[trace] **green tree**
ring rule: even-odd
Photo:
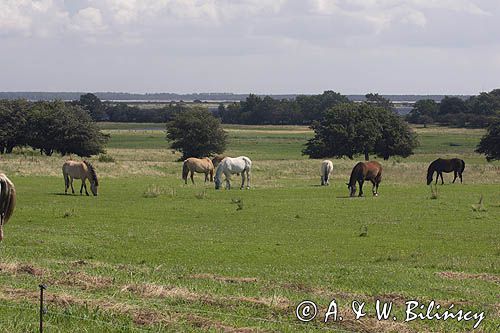
[[[90,115],[93,120],[98,121],[104,120],[107,118],[104,105],[99,98],[95,95],[91,93],[88,93],[80,96],[79,104],[83,109],[88,111]]]
[[[215,153],[219,154],[224,152],[226,146],[227,136],[226,132],[222,129],[220,120],[213,115],[208,110],[204,109],[195,108],[174,115],[172,120],[166,124],[167,134],[166,139],[171,141],[171,148],[176,150],[182,152],[182,159],[193,157],[201,158]]]
[[[87,111],[83,110],[81,107],[67,104],[61,101],[53,102],[37,102],[33,104],[28,115],[27,135],[28,137],[27,141],[30,146],[49,156],[58,151],[62,155],[71,154],[75,154],[79,156],[86,157],[104,152],[104,146],[110,137],[102,133],[93,121]]]
[[[16,100],[12,101],[8,100],[0,100],[0,153],[11,153],[14,147],[18,146],[22,146],[27,143],[26,132],[25,128],[27,123],[26,114],[29,104],[26,100]]]
[[[407,116],[407,120],[412,123],[420,124],[424,124],[425,128],[427,124],[433,123],[437,117],[439,108],[437,103],[431,99],[423,99],[425,100],[420,100],[415,103],[411,112]]]
[[[377,112],[381,130],[381,134],[375,145],[374,151],[377,155],[385,160],[392,156],[400,156],[405,158],[413,154],[413,150],[418,146],[418,141],[416,135],[409,127],[402,117],[391,111],[385,109]]]
[[[312,158],[335,157],[339,158],[345,156],[352,159],[355,155],[362,153],[367,161],[370,154],[375,154],[386,159],[394,155],[406,157],[411,154],[417,143],[416,138],[407,125],[402,119],[391,111],[368,103],[357,104],[347,103],[335,107],[327,111],[321,121],[314,123],[311,127],[315,132],[315,136],[307,142],[303,153]]]
[[[479,144],[476,149],[476,152],[487,155],[486,156],[487,161],[500,160],[500,121],[498,121],[490,126],[485,136],[482,137]]]
[[[393,110],[393,106],[391,101],[388,99],[382,96],[377,93],[369,93],[365,95],[366,101],[370,104],[389,110]]]

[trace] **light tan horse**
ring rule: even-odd
[[[67,160],[63,165],[62,170],[65,182],[65,194],[67,194],[67,191],[70,185],[73,195],[75,192],[73,186],[73,179],[82,179],[82,184],[80,190],[80,194],[82,194],[82,189],[84,189],[87,196],[89,195],[87,191],[86,180],[88,179],[90,183],[91,190],[94,196],[98,196],[98,187],[99,185],[97,176],[94,167],[87,161],[77,161]]]
[[[205,173],[205,182],[209,181],[208,180],[208,176],[210,175],[210,182],[213,182],[214,166],[211,160],[207,157],[200,159],[192,157],[187,159],[183,162],[182,179],[187,183],[188,174],[190,173],[190,177],[193,184],[194,184],[194,179],[193,177],[195,172],[200,173]]]
[[[0,173],[0,242],[3,238],[3,225],[7,223],[11,216],[15,207],[16,201],[16,191],[14,185],[4,173]]]

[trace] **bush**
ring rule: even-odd
[[[193,157],[201,158],[213,154],[219,154],[224,152],[226,146],[227,136],[226,132],[222,129],[220,120],[213,116],[208,110],[196,108],[179,113],[174,116],[172,121],[168,122],[166,126],[167,130],[167,140],[171,141],[171,148],[183,153],[182,159]]]

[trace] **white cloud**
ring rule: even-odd
[[[0,0],[0,87],[8,87],[10,82],[22,82],[16,75],[32,64],[31,71],[38,72],[46,65],[48,74],[62,67],[60,76],[51,76],[51,80],[64,81],[72,72],[89,86],[107,81],[113,91],[112,82],[123,89],[131,90],[134,84],[145,85],[136,89],[175,90],[169,83],[196,90],[210,77],[214,85],[229,82],[235,85],[233,89],[222,86],[219,90],[244,91],[254,85],[266,90],[311,91],[311,87],[336,88],[327,86],[330,78],[339,72],[335,82],[345,83],[350,71],[360,69],[347,86],[352,92],[359,77],[372,73],[394,73],[405,70],[408,78],[416,77],[429,67],[436,73],[443,69],[438,78],[441,85],[450,76],[450,84],[457,85],[456,76],[467,68],[469,77],[462,80],[464,86],[471,82],[480,82],[484,76],[486,82],[494,82],[500,76],[497,57],[493,61],[491,55],[498,54],[500,43],[495,33],[500,29],[500,1],[486,0]],[[227,76],[240,72],[231,82],[221,78],[220,70]],[[381,75],[373,75],[372,82],[378,80],[395,83]],[[26,69],[26,89],[35,87],[29,86],[32,76]],[[107,76],[93,80],[94,69]],[[60,89],[69,90],[73,83],[68,80]],[[489,63],[494,69],[486,73],[480,71]],[[460,59],[460,64],[447,61],[455,58]],[[45,72],[39,83],[48,77]],[[300,73],[294,81],[293,73]],[[127,80],[129,73],[134,79]],[[405,84],[412,85],[410,78]]]
[[[100,10],[92,7],[88,7],[78,11],[72,18],[71,27],[75,31],[87,34],[96,34],[105,31],[106,29]]]

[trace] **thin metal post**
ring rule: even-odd
[[[43,316],[45,312],[44,305],[44,301],[43,294],[45,289],[46,291],[47,287],[47,286],[43,284],[41,284],[39,285],[40,291],[40,301],[39,326],[39,332],[42,333],[43,333]]]

